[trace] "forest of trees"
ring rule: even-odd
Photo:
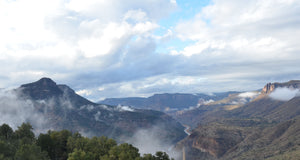
[[[28,123],[24,123],[14,131],[9,125],[5,124],[0,126],[0,160],[172,160],[165,152],[157,152],[155,155],[149,154],[140,155],[139,150],[130,144],[124,143],[119,145],[115,140],[104,137],[97,137],[89,138],[82,136],[79,132],[73,133],[67,130],[55,131],[49,131],[45,134],[41,134],[37,137],[34,135],[32,126]]]

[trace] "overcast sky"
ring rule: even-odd
[[[148,96],[157,93],[172,93],[176,92],[185,93],[216,92],[235,90],[255,90],[261,88],[268,82],[281,82],[293,79],[300,79],[300,0],[294,0],[151,0],[0,0],[0,88],[13,88],[25,83],[33,82],[43,77],[49,77],[60,84],[67,84],[83,96],[96,101],[108,97]]]

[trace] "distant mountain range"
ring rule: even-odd
[[[98,104],[92,102],[76,94],[71,88],[66,85],[57,85],[54,81],[49,78],[44,78],[32,83],[22,85],[13,91],[24,104],[32,104],[34,109],[31,110],[32,117],[35,115],[39,115],[40,119],[36,118],[36,119],[29,118],[33,124],[38,123],[37,121],[41,121],[43,129],[53,129],[57,130],[66,129],[73,131],[78,131],[89,136],[106,136],[121,140],[120,138],[132,137],[135,132],[144,129],[149,129],[153,127],[160,128],[155,131],[159,132],[160,139],[170,143],[174,143],[185,137],[184,128],[183,126],[171,117],[159,111],[138,109],[126,106],[117,106]],[[5,108],[5,97],[0,100],[2,101],[1,106]],[[18,108],[21,110],[24,108]]]
[[[118,98],[108,98],[102,101],[98,102],[98,103],[110,105],[125,105],[143,109],[151,109],[161,111],[168,113],[172,112],[186,109],[196,107],[199,105],[211,102],[220,100],[229,96],[229,95],[239,93],[239,92],[232,91],[230,92],[219,93],[205,94],[201,93],[197,94],[172,93],[156,94],[147,98],[140,97]]]

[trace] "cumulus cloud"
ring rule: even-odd
[[[204,54],[209,51],[210,54],[220,52],[232,58],[244,58],[255,60],[263,58],[272,58],[284,57],[296,54],[285,49],[291,47],[298,47],[294,45],[294,38],[290,37],[290,38],[285,35],[298,34],[299,19],[299,2],[295,1],[274,1],[270,0],[264,1],[251,1],[221,0],[216,0],[209,5],[205,7],[192,19],[178,24],[176,28],[177,36],[182,39],[190,39],[196,41],[195,43],[184,48],[180,53],[186,56],[190,56],[196,54]]]
[[[92,68],[100,68],[108,64],[116,63],[116,57],[107,56],[118,52],[122,55],[123,49],[133,37],[145,36],[158,27],[156,21],[161,17],[165,16],[173,10],[176,6],[168,0],[146,1],[134,1],[122,2],[117,0],[106,2],[92,0],[84,2],[73,0],[68,2],[59,0],[41,2],[34,0],[30,0],[26,2],[18,1],[1,1],[0,17],[3,22],[0,29],[1,36],[0,41],[0,49],[1,61],[12,64],[7,73],[20,71],[21,72],[31,71],[42,72],[43,76],[58,73],[64,75],[71,72],[81,72],[78,70],[84,70]],[[35,65],[31,62],[42,62]],[[90,59],[98,56],[102,58]],[[50,70],[51,66],[57,69]],[[27,75],[32,79],[33,75]],[[19,66],[20,62],[22,62],[22,67]],[[54,63],[55,66],[49,65]],[[12,76],[8,75],[9,79]]]
[[[292,79],[299,79],[299,36],[299,17],[300,5],[298,1],[267,0],[263,1],[215,0],[209,3],[201,9],[192,18],[176,20],[175,26],[164,26],[164,20],[173,19],[172,15],[182,6],[174,0],[152,0],[140,1],[136,0],[124,1],[117,0],[107,1],[90,0],[82,2],[78,0],[65,1],[61,0],[47,1],[29,0],[25,2],[18,1],[0,1],[0,19],[2,20],[0,28],[0,72],[8,74],[0,76],[0,87],[15,87],[21,84],[37,80],[41,77],[50,77],[60,83],[68,84],[83,95],[94,100],[105,97],[142,96],[160,92],[209,92],[231,90],[251,90],[259,88],[269,81],[286,81]],[[158,50],[166,46],[168,51]],[[93,88],[102,88],[99,91]]]
[[[269,97],[271,97],[273,99],[283,101],[288,101],[293,98],[297,96],[299,96],[299,92],[300,90],[298,89],[289,88],[283,87],[285,88],[277,88],[272,92],[270,93]]]
[[[88,96],[92,94],[92,91],[84,89],[76,91],[76,93],[82,96]]]
[[[294,34],[299,34],[299,10],[300,4],[296,1],[247,1],[225,0],[216,0],[202,9],[194,18],[182,22],[177,25],[175,29],[175,34],[180,38],[184,40],[192,40],[191,44],[187,45],[184,49],[174,52],[195,59],[204,66],[210,66],[211,72],[214,69],[221,71],[229,77],[235,78],[231,74],[245,73],[248,74],[259,74],[263,76],[261,73],[266,72],[269,74],[275,73],[269,68],[277,68],[285,73],[293,73],[292,68],[289,64],[297,65],[295,61],[290,58],[293,57],[297,59],[300,58],[295,51],[300,49],[296,42]],[[220,68],[216,66],[211,66],[211,62],[225,66],[225,68]],[[245,75],[239,75],[239,77],[247,78]],[[278,59],[282,60],[279,63]]]

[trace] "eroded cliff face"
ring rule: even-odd
[[[212,126],[207,127],[203,127],[199,126],[197,129],[199,136],[198,138],[194,139],[193,143],[193,147],[207,152],[214,157],[218,158],[225,154],[228,150],[243,140],[243,131],[237,128],[225,127],[226,126],[210,127]]]
[[[262,90],[262,93],[266,94],[270,93],[275,90],[275,87],[276,83],[268,83],[267,86],[266,84]]]
[[[284,87],[292,89],[300,88],[300,80],[291,80],[291,81],[283,83],[277,83],[279,82],[271,83],[266,84],[262,90],[263,95],[264,94],[268,94],[272,92],[277,88],[282,88]]]
[[[184,147],[187,148],[187,159],[193,159],[191,160],[197,159],[195,155],[199,153],[192,153],[201,151],[202,155],[199,157],[206,159],[218,159],[231,149],[236,145],[241,142],[244,138],[245,131],[240,129],[239,127],[229,127],[221,125],[215,124],[214,125],[204,126],[199,126],[193,130],[193,133],[189,136],[177,144],[177,147],[180,148]],[[193,151],[191,150],[196,150],[197,151]]]

